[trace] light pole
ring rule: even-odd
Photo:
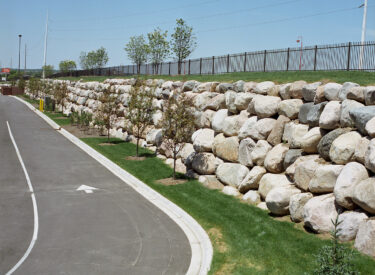
[[[364,49],[364,45],[366,33],[366,29],[367,13],[367,0],[365,0],[363,4],[359,7],[364,7],[364,11],[363,18],[362,27],[361,42],[360,57],[358,69],[360,70],[362,69],[363,61]]]
[[[302,63],[302,57],[303,41],[302,42],[303,37],[302,36],[298,36],[297,39],[297,41],[295,42],[300,43],[300,58],[299,67],[299,71],[301,71]]]
[[[20,53],[21,43],[21,39],[22,35],[20,34],[18,35],[19,39],[19,58],[18,62],[19,60],[18,65],[18,73],[20,73]]]

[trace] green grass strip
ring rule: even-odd
[[[117,144],[113,146],[100,146],[99,144],[105,142],[105,138],[84,138],[83,141],[144,182],[181,207],[196,219],[210,235],[214,249],[214,255],[210,274],[304,274],[304,272],[311,272],[315,266],[314,260],[316,254],[322,246],[329,243],[329,241],[320,239],[315,234],[309,234],[298,228],[291,222],[275,220],[264,211],[256,207],[241,202],[237,199],[223,194],[216,190],[209,190],[195,180],[189,180],[187,183],[173,186],[158,185],[155,180],[171,177],[172,169],[146,149],[141,149],[141,153],[148,157],[142,161],[126,160],[125,156],[134,156],[136,151],[135,145],[116,139],[111,140]],[[356,252],[353,260],[357,269],[363,274],[374,274],[375,268],[375,260]]]
[[[260,82],[265,81],[272,81],[279,84],[292,82],[300,80],[304,80],[310,83],[318,81],[327,82],[335,82],[339,83],[350,82],[354,82],[360,85],[375,85],[375,72],[347,71],[293,71],[291,72],[245,72],[231,73],[216,75],[183,75],[179,76],[157,75],[140,75],[139,78],[144,79],[151,79],[153,78],[178,81],[196,80],[202,82],[216,81],[221,82],[234,82],[239,80]],[[81,77],[66,77],[61,79],[76,81],[81,79],[85,82],[90,81],[97,81],[102,82],[106,79],[111,78],[125,78],[138,77],[136,76],[117,76],[113,77],[103,76],[83,76]]]

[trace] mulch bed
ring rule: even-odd
[[[170,178],[166,178],[164,179],[157,180],[157,183],[168,186],[172,185],[176,185],[185,183],[188,181],[184,179],[176,179]]]
[[[134,156],[129,156],[125,157],[126,160],[141,161],[146,159],[146,157],[142,157],[138,156],[140,157]]]

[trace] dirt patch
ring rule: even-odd
[[[145,158],[147,157],[142,157],[132,156],[128,156],[124,158],[127,160],[140,161],[147,159]]]
[[[163,179],[157,180],[157,183],[162,184],[167,186],[174,185],[182,184],[187,182],[187,180],[183,179],[176,179],[170,178],[167,178]]]
[[[228,246],[227,245],[223,240],[223,236],[221,230],[217,228],[214,227],[208,230],[208,232],[210,238],[215,245],[215,247],[220,253],[224,253],[228,250]]]
[[[65,120],[70,118],[62,116],[61,117],[57,117],[54,119],[65,119]]]
[[[225,275],[233,273],[233,270],[236,265],[236,263],[232,262],[230,263],[224,263],[219,270],[214,273],[216,275]]]
[[[72,125],[65,125],[61,128],[63,128],[78,138],[97,137],[103,137],[99,132],[98,130],[93,128],[89,130],[85,131],[84,130]]]

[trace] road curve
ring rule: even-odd
[[[0,95],[0,274],[5,274],[23,257],[32,239],[34,228],[33,204],[23,170],[9,135],[6,121],[8,121],[34,189],[39,215],[39,230],[36,242],[30,254],[13,274],[186,274],[191,258],[191,248],[187,238],[178,225],[169,217],[93,159],[53,129],[23,104],[13,98]],[[81,184],[97,188],[92,194],[76,190]]]

